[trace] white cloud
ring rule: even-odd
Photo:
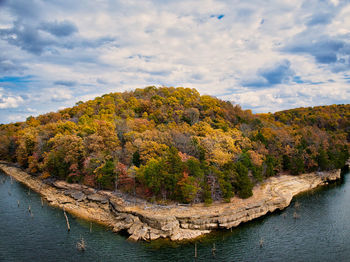
[[[332,103],[349,101],[348,90],[344,76],[350,69],[347,64],[319,64],[312,54],[287,52],[283,51],[283,47],[301,34],[310,42],[322,34],[334,38],[345,37],[349,32],[349,5],[341,1],[280,1],[274,0],[264,5],[257,1],[223,1],[215,0],[165,1],[161,0],[133,1],[80,1],[54,0],[49,2],[40,0],[32,2],[28,1],[21,4],[12,3],[11,7],[0,10],[0,29],[10,29],[16,19],[33,31],[34,40],[43,45],[41,49],[27,50],[14,41],[10,41],[0,33],[0,48],[18,65],[18,74],[35,76],[36,80],[12,91],[13,97],[20,97],[24,94],[29,98],[18,102],[17,106],[34,109],[41,113],[73,104],[79,100],[84,100],[106,93],[144,87],[150,85],[184,86],[198,89],[202,93],[213,95],[235,100],[246,108],[252,108],[257,111],[274,111],[290,107]],[[265,68],[272,68],[282,61],[288,61],[296,79],[265,87],[244,87],[243,83],[259,77],[259,72],[263,72]],[[78,29],[75,33],[58,39],[57,35],[44,35],[38,28],[44,23],[58,23],[67,21]],[[322,24],[322,30],[316,26],[312,30],[308,26],[310,19],[326,13],[331,13],[329,24]],[[36,12],[25,14],[23,7],[24,3],[35,7]],[[72,86],[55,86],[53,82],[75,82]],[[13,69],[16,65],[11,63],[11,75],[17,75]],[[48,40],[50,36],[50,44],[42,40]],[[7,89],[17,85],[13,83]],[[40,31],[36,36],[35,29]],[[342,96],[329,95],[334,93]]]
[[[56,102],[61,102],[72,99],[73,98],[72,93],[72,91],[68,89],[64,88],[51,88],[46,90],[47,92],[48,93],[44,96],[48,96],[51,100],[51,101]]]
[[[13,122],[24,121],[26,118],[26,116],[21,114],[11,114],[11,115],[7,117],[7,121],[9,122]]]
[[[281,110],[300,107],[304,107],[322,105],[326,105],[343,103],[345,101],[350,101],[350,90],[347,83],[338,84],[340,83],[327,82],[327,83],[316,85],[303,85],[295,84],[287,87],[285,86],[277,86],[272,88],[241,92],[241,93],[223,96],[220,98],[242,105],[243,108],[248,109],[253,109],[254,112],[275,112]]]
[[[1,87],[0,90],[0,109],[5,109],[16,108],[20,106],[23,102],[23,99],[19,96],[13,96],[15,95],[5,93],[3,89]]]

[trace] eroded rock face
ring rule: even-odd
[[[66,182],[62,181],[55,181],[54,183],[53,181],[53,186],[54,186],[60,189],[69,189],[68,184]]]
[[[348,159],[345,165],[347,165],[350,169],[350,159]]]
[[[263,184],[254,188],[254,193],[253,197],[244,200],[236,198],[232,199],[230,203],[215,204],[209,208],[202,205],[196,205],[184,209],[181,207],[175,207],[169,210],[163,210],[147,211],[148,209],[139,210],[140,208],[126,207],[117,202],[110,200],[110,209],[119,219],[118,230],[125,229],[131,234],[130,240],[136,240],[141,239],[152,240],[161,237],[167,237],[173,240],[179,240],[192,239],[215,229],[236,227],[240,224],[262,216],[277,209],[282,209],[288,206],[295,195],[340,178],[340,170],[327,172],[307,174],[299,176],[283,176],[271,178]],[[146,229],[148,233],[145,234]]]
[[[340,178],[340,170],[306,174],[295,176],[284,175],[270,178],[260,185],[255,186],[252,197],[247,199],[232,198],[230,203],[216,203],[208,207],[201,204],[197,204],[188,207],[178,206],[160,206],[148,204],[129,205],[121,198],[109,191],[100,191],[77,184],[69,184],[63,181],[57,181],[51,186],[45,184],[40,180],[31,176],[17,168],[8,166],[4,163],[0,163],[0,167],[3,171],[44,196],[51,205],[63,208],[68,212],[86,219],[110,226],[115,233],[125,229],[130,235],[129,240],[135,241],[142,240],[154,240],[160,238],[168,238],[177,241],[196,238],[215,229],[236,227],[241,223],[246,222],[264,215],[277,209],[282,209],[288,206],[295,195]]]
[[[82,192],[81,192],[78,191],[74,192],[70,194],[72,197],[73,198],[76,200],[80,202],[81,201],[82,201],[86,199],[86,195]]]
[[[94,194],[87,195],[87,198],[90,200],[97,202],[101,202],[103,204],[108,203],[108,199],[109,200],[106,196],[104,196],[96,193]]]

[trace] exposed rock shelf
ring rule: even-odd
[[[112,227],[115,232],[126,230],[130,235],[129,240],[152,240],[160,238],[168,238],[172,240],[179,240],[192,239],[207,233],[215,229],[236,227],[240,224],[262,216],[277,209],[283,209],[288,206],[295,195],[339,179],[342,171],[338,170],[326,172],[320,172],[305,174],[298,176],[282,175],[270,178],[263,183],[254,187],[252,197],[244,200],[236,197],[232,198],[230,203],[215,203],[210,206],[199,204],[188,206],[164,206],[154,205],[146,202],[133,205],[127,203],[124,199],[109,191],[99,191],[79,184],[69,184],[63,181],[57,181],[49,185],[19,169],[4,163],[0,163],[0,167],[3,171],[42,195],[50,205],[64,209],[76,216]]]

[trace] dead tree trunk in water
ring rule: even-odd
[[[66,220],[67,228],[68,233],[70,230],[70,226],[68,218],[66,214],[65,209],[63,209],[64,215]]]

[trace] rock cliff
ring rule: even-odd
[[[262,216],[277,209],[283,209],[288,206],[295,195],[339,179],[341,175],[339,170],[311,173],[298,176],[282,175],[270,178],[263,183],[254,187],[253,196],[247,199],[242,199],[235,197],[228,203],[215,203],[210,206],[199,204],[188,206],[173,205],[169,206],[162,206],[151,204],[146,202],[134,204],[126,201],[113,192],[107,191],[100,191],[77,184],[69,184],[63,181],[56,181],[50,185],[43,183],[40,179],[33,177],[17,168],[4,163],[0,163],[0,168],[6,173],[39,193],[53,206],[60,207],[77,216],[109,226],[116,232],[123,230],[128,232],[130,240],[154,240],[160,238],[167,238],[178,241],[195,238],[216,229],[227,229],[238,226],[239,224]]]

